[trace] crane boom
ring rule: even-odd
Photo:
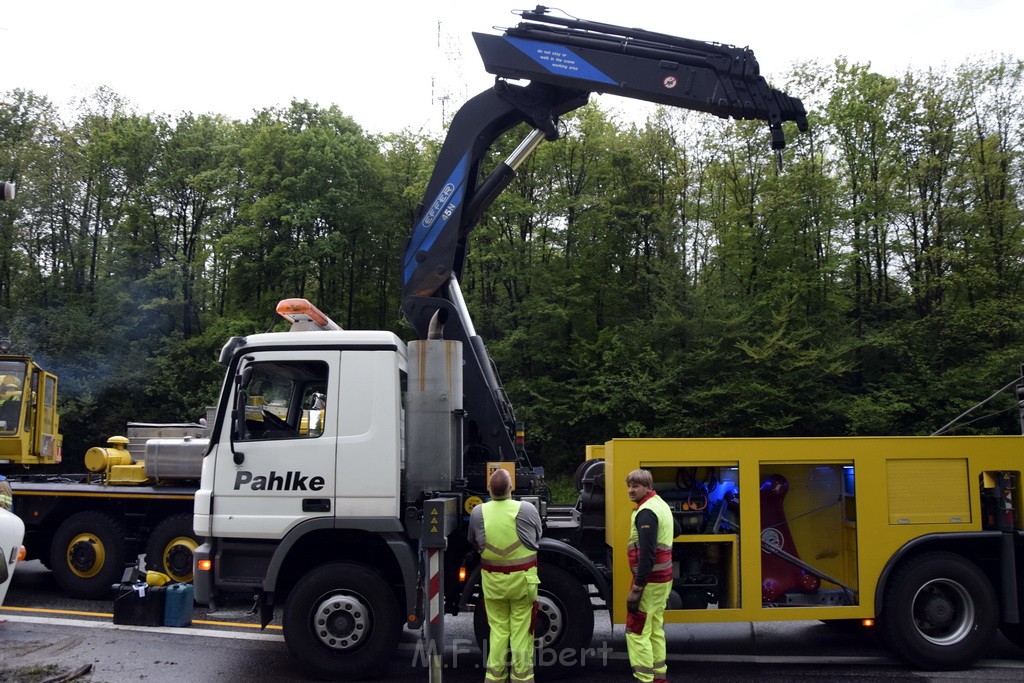
[[[585,20],[553,16],[541,5],[534,10],[520,12],[523,21],[499,35],[473,33],[486,70],[497,77],[494,86],[470,99],[455,114],[416,216],[403,258],[403,312],[422,339],[427,337],[431,319],[440,311],[446,320],[445,337],[463,341],[465,366],[466,446],[481,448],[485,459],[526,461],[524,450],[516,445],[516,419],[481,339],[476,333],[459,288],[470,232],[484,211],[510,183],[519,165],[541,141],[558,139],[558,118],[586,104],[591,93],[604,93],[740,119],[768,121],[773,150],[784,148],[783,122],[795,122],[801,132],[807,129],[807,115],[801,101],[767,85],[751,50]],[[513,154],[481,181],[481,161],[502,133],[523,122],[533,128]],[[525,86],[512,83],[506,79],[529,80]]]

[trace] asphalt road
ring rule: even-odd
[[[50,573],[35,561],[19,566],[5,605],[0,610],[0,681],[74,680],[96,682],[139,681],[177,683],[196,681],[241,682],[303,680],[284,644],[277,620],[264,632],[242,602],[213,612],[197,605],[191,627],[179,628],[121,626],[112,624],[112,601],[69,600],[57,594]],[[700,625],[671,624],[667,628],[670,680],[703,681],[903,681],[1024,680],[1024,653],[1001,638],[994,643],[989,657],[965,672],[919,672],[894,658],[869,635],[844,632],[818,622],[787,623]],[[611,628],[604,612],[598,616],[592,652],[580,666],[561,671],[560,680],[594,683],[630,680],[622,628]],[[469,616],[447,617],[443,681],[481,681],[480,652],[473,639]],[[416,632],[406,632],[398,653],[385,671],[367,672],[369,681],[423,681],[429,678],[423,647]],[[537,678],[553,679],[553,667],[541,667]]]

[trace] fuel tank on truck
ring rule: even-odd
[[[189,480],[200,480],[202,460],[209,443],[207,426],[196,423],[172,423],[166,424],[144,423],[128,423],[129,450],[136,461],[144,461],[144,470],[146,477],[160,481]]]
[[[183,437],[185,438],[150,439],[145,445],[145,473],[147,477],[160,481],[179,480],[199,480],[201,475],[202,461],[209,444],[209,438],[201,438]]]

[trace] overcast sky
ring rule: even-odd
[[[256,109],[287,105],[293,98],[325,105],[335,104],[368,131],[438,130],[444,115],[492,83],[472,45],[471,32],[491,32],[519,21],[510,10],[535,6],[518,0],[394,0],[367,2],[312,0],[201,0],[76,0],[17,0],[5,3],[0,14],[0,93],[19,87],[43,94],[62,107],[104,84],[134,104],[139,111],[172,114],[188,111],[248,119]],[[556,6],[577,17],[752,48],[766,77],[785,74],[793,63],[808,60],[830,62],[838,56],[873,65],[877,72],[898,77],[906,70],[960,65],[966,58],[1008,55],[1024,59],[1024,0],[796,0],[560,0]],[[601,97],[602,106],[617,107],[617,98]]]

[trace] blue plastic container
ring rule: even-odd
[[[176,583],[165,586],[164,615],[163,626],[180,627],[189,626],[192,622],[194,599],[194,589],[192,584],[182,583]]]

